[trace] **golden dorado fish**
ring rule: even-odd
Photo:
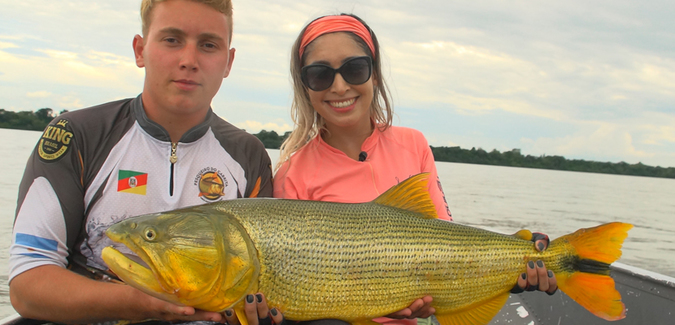
[[[442,325],[465,324],[487,324],[504,305],[519,275],[526,271],[526,262],[541,260],[555,273],[559,288],[592,313],[609,321],[625,318],[625,308],[609,274],[609,265],[621,256],[621,246],[632,224],[612,223],[578,231],[552,241],[545,252],[538,252],[530,240],[436,219],[436,210],[427,191],[427,174],[419,174],[395,186],[372,202],[356,204],[274,199],[236,199],[128,219],[110,227],[106,233],[112,240],[124,244],[141,258],[146,265],[135,262],[111,247],[103,249],[102,257],[112,271],[128,284],[161,299],[210,311],[222,311],[232,307],[245,322],[243,310],[245,295],[263,291],[270,306],[278,308],[289,320],[339,319],[356,324],[372,324],[371,319],[406,308],[416,299],[428,295],[432,296],[437,319]],[[528,231],[520,231],[520,237],[532,236]]]

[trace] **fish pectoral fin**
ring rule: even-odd
[[[513,235],[514,237],[522,239],[527,241],[531,241],[533,237],[533,235],[531,231],[526,229],[521,229],[523,230],[520,230],[514,234]]]
[[[489,323],[505,304],[509,296],[508,292],[493,298],[478,305],[473,305],[461,311],[450,314],[443,314],[445,315],[437,314],[435,316],[441,325],[484,325]]]
[[[427,219],[439,218],[436,209],[429,193],[428,184],[429,173],[421,173],[411,177],[392,187],[373,201],[372,202],[378,204],[397,208],[413,212],[418,213],[420,218]]]

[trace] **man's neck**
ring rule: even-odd
[[[205,120],[209,110],[209,107],[206,108],[183,113],[178,109],[169,109],[159,107],[143,99],[143,107],[148,118],[163,127],[168,132],[171,142],[178,142],[184,134],[194,127],[200,124]]]

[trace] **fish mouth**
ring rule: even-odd
[[[139,258],[131,258],[111,246],[102,249],[101,256],[112,272],[120,278],[124,282],[150,295],[164,299],[176,303],[180,303],[177,297],[167,292],[159,281],[150,267],[143,261]]]

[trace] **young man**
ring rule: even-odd
[[[232,27],[232,8],[230,0],[142,0],[143,36],[136,35],[133,41],[136,64],[146,72],[143,91],[138,97],[108,103],[58,116],[47,128],[29,160],[20,188],[10,256],[10,294],[12,305],[24,317],[66,323],[88,323],[122,319],[131,320],[157,319],[179,321],[206,320],[223,321],[223,315],[164,302],[129,286],[93,280],[91,275],[107,269],[100,257],[101,248],[113,244],[103,233],[111,224],[133,216],[239,197],[272,196],[271,162],[262,144],[254,137],[220,119],[211,110],[210,103],[230,71],[235,52],[230,46]]]

